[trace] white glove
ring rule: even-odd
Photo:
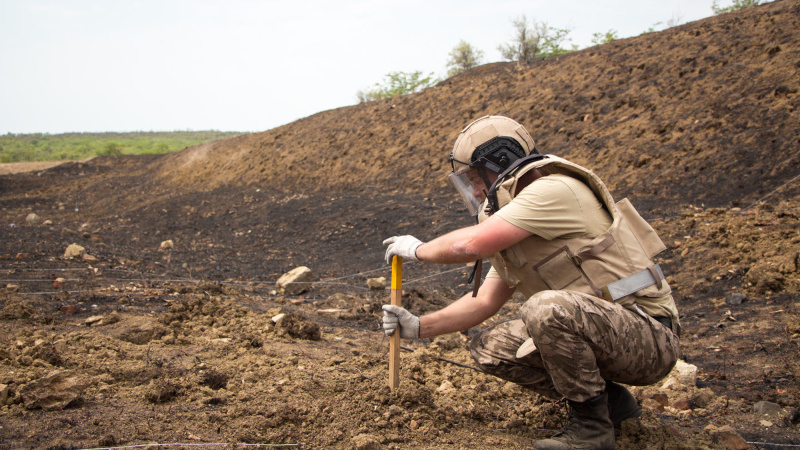
[[[385,256],[387,264],[391,264],[393,255],[396,255],[408,261],[419,261],[416,255],[416,249],[424,243],[413,236],[407,235],[402,236],[394,236],[383,241],[383,245],[388,245],[388,247]]]
[[[392,336],[399,326],[400,332],[400,337],[404,339],[418,339],[420,331],[420,321],[418,317],[412,314],[404,308],[393,305],[383,305],[384,314],[382,319],[383,323],[384,333],[388,336]]]

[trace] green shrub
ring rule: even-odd
[[[406,72],[396,71],[390,73],[385,76],[383,84],[377,82],[374,88],[370,90],[357,92],[357,97],[360,103],[371,101],[392,98],[399,96],[421,91],[430,87],[439,82],[434,77],[432,73],[424,77],[422,71]]]

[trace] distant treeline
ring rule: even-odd
[[[190,146],[243,134],[242,132],[224,132],[211,130],[207,131],[141,132],[119,133],[115,132],[95,133],[37,134],[12,134],[0,135],[0,163],[31,161],[46,161],[79,160],[98,155],[112,155],[161,154],[181,150]]]

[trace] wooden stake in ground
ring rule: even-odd
[[[399,328],[390,336],[389,385],[391,390],[396,390],[399,386],[400,350],[400,332]],[[395,255],[392,260],[391,298],[391,305],[401,306],[402,288],[402,258]]]

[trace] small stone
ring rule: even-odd
[[[276,286],[282,295],[297,295],[307,291],[313,279],[313,274],[309,268],[304,266],[299,266],[283,275],[276,281]]]
[[[690,410],[691,408],[691,401],[688,399],[679,399],[673,403],[673,406],[677,409],[683,411]]]
[[[725,298],[725,302],[730,305],[739,305],[743,303],[747,298],[747,296],[741,293],[736,293],[729,295]]]
[[[668,405],[669,402],[667,394],[663,393],[657,393],[651,395],[647,397],[655,401],[664,407]]]
[[[174,241],[172,240],[166,240],[161,242],[160,247],[161,250],[165,250],[172,249],[174,246]]]
[[[384,290],[386,287],[386,277],[380,277],[378,278],[371,278],[367,280],[367,287],[372,290]]]
[[[20,388],[20,394],[24,401],[24,405],[26,409],[37,409],[52,410],[63,409],[81,402],[81,395],[88,383],[79,375],[71,371],[56,371],[44,377],[28,383]]]
[[[68,246],[65,251],[64,256],[65,259],[75,259],[82,258],[86,252],[85,248],[77,244],[73,243]]]
[[[709,388],[703,388],[694,392],[691,398],[691,404],[696,408],[706,408],[716,397],[713,391]]]
[[[91,316],[86,319],[85,318],[84,324],[88,326],[95,325],[93,324],[98,324],[102,321],[103,317],[104,316],[96,315],[95,316]]]
[[[652,410],[656,412],[663,412],[664,410],[664,405],[663,405],[657,401],[652,398],[647,398],[642,401],[642,405],[641,406],[647,409]]]
[[[33,213],[29,213],[26,218],[25,220],[27,224],[32,225],[38,224],[41,220],[41,219],[37,214]]]
[[[681,360],[678,360],[674,369],[672,370],[677,371],[677,379],[685,386],[692,387],[696,386],[697,374],[697,366],[687,363]]]
[[[757,413],[770,416],[780,414],[783,408],[778,404],[767,401],[760,401],[754,404],[754,411]]]
[[[731,426],[725,426],[717,428],[712,425],[708,425],[705,430],[711,435],[714,442],[730,450],[744,450],[752,448]]]
[[[271,319],[273,323],[278,324],[286,315],[285,313],[281,313],[272,317],[272,319]]]
[[[681,383],[674,377],[671,376],[662,384],[661,389],[667,391],[677,390],[681,390],[683,387]]]
[[[444,380],[441,384],[436,390],[436,392],[441,393],[451,392],[455,390],[455,388],[453,384],[448,380]]]

